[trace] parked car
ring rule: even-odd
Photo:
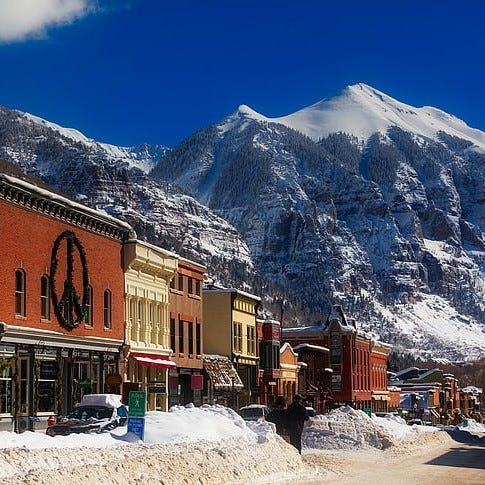
[[[318,413],[317,412],[313,407],[307,407],[305,408],[307,413],[308,417],[313,417],[317,416]]]
[[[406,423],[409,425],[423,425],[423,421],[420,419],[411,419]]]
[[[48,426],[45,433],[50,436],[63,435],[67,435],[75,433],[98,433],[111,430],[126,423],[128,415],[127,407],[121,403],[121,399],[119,395],[109,394],[93,394],[89,395],[85,395],[82,400],[75,408],[72,412],[64,416],[59,417],[56,422]]]
[[[256,421],[260,419],[264,419],[269,413],[269,408],[265,405],[256,404],[253,404],[240,408],[238,413],[244,420],[251,421]]]

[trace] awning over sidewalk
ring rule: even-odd
[[[149,354],[141,354],[133,353],[129,356],[134,358],[140,365],[149,366],[160,368],[172,368],[176,367],[176,363],[170,360],[169,357],[165,356]]]
[[[123,344],[122,340],[90,336],[82,336],[62,333],[58,331],[11,325],[4,322],[0,322],[0,340],[2,344],[21,344],[32,345],[36,347],[50,347],[80,350],[88,350],[109,353],[119,353]]]
[[[231,361],[227,356],[205,354],[203,358],[204,365],[204,369],[212,382],[214,388],[243,388],[244,386]]]

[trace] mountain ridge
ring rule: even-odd
[[[400,353],[415,348],[417,353],[456,359],[478,355],[485,350],[483,287],[485,259],[484,170],[485,157],[475,141],[456,136],[456,126],[468,126],[454,117],[441,117],[451,122],[450,133],[438,130],[430,137],[392,124],[363,140],[335,126],[328,135],[314,139],[276,119],[267,118],[242,104],[218,124],[206,126],[174,148],[165,150],[159,159],[147,149],[148,171],[95,145],[66,138],[59,130],[40,122],[36,127],[22,125],[17,116],[0,108],[0,154],[55,187],[64,187],[78,200],[132,223],[140,237],[208,266],[212,276],[228,286],[237,286],[261,295],[268,316],[277,316],[283,308],[287,324],[302,324],[318,320],[337,302],[356,317],[363,330],[394,345]],[[390,97],[383,98],[385,103],[399,103]]]

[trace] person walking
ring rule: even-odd
[[[287,426],[286,403],[284,396],[277,396],[273,405],[272,405],[270,413],[266,416],[266,420],[275,424],[277,434],[283,437],[288,436]]]
[[[287,426],[289,434],[290,442],[299,452],[301,455],[301,438],[305,422],[309,419],[305,408],[302,403],[302,397],[297,394],[293,398],[292,403],[288,407],[286,412]]]

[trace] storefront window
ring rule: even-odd
[[[57,364],[55,360],[41,360],[39,363],[39,370],[37,386],[37,412],[53,412],[55,408],[56,385],[57,373]]]
[[[0,362],[2,366],[0,369],[0,413],[8,414],[12,414],[12,370],[6,359],[0,359]]]

